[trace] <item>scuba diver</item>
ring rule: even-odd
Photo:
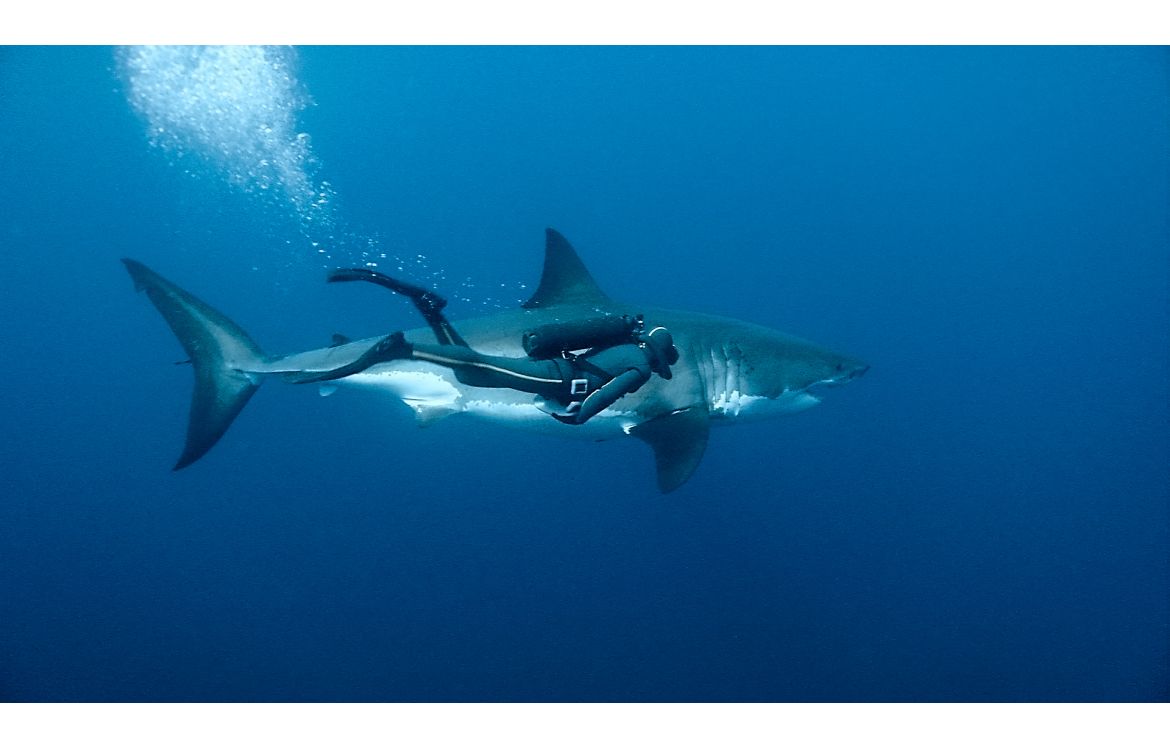
[[[328,282],[367,281],[407,296],[427,322],[440,344],[434,345],[407,342],[401,330],[386,336],[353,362],[333,370],[291,374],[286,377],[295,384],[332,380],[356,374],[380,363],[407,359],[430,362],[451,368],[459,382],[474,387],[508,388],[537,395],[537,407],[564,424],[581,425],[628,393],[634,393],[655,374],[669,381],[679,354],[669,330],[659,325],[646,332],[642,316],[615,315],[541,326],[525,333],[521,341],[528,357],[491,356],[472,349],[441,312],[448,302],[433,292],[368,269],[339,269],[329,274]]]

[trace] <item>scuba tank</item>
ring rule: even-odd
[[[599,317],[569,322],[543,325],[525,333],[522,338],[523,348],[530,357],[537,359],[555,358],[567,351],[591,348],[603,348],[631,342],[635,332],[640,331],[643,325],[642,315],[634,317],[624,315]]]

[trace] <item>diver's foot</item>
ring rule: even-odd
[[[382,339],[363,355],[359,361],[369,358],[374,359],[373,363],[410,358],[413,352],[413,346],[405,340],[403,332],[397,331]]]
[[[447,300],[443,297],[431,291],[424,291],[423,293],[412,298],[421,313],[428,321],[435,314],[441,312],[448,304]]]

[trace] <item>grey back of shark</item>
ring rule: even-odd
[[[344,386],[377,391],[395,396],[413,409],[421,426],[453,414],[464,414],[506,425],[567,437],[597,440],[630,435],[653,448],[659,489],[669,493],[687,481],[701,462],[711,426],[800,411],[819,403],[814,387],[846,383],[867,371],[866,364],[772,329],[724,317],[621,303],[604,294],[569,243],[556,231],[548,229],[543,275],[535,294],[518,309],[458,322],[458,330],[473,348],[487,354],[524,357],[523,334],[542,325],[610,315],[644,315],[648,325],[667,326],[680,353],[670,381],[655,377],[580,427],[561,424],[539,409],[530,394],[509,390],[470,387],[459,382],[450,369],[422,361],[389,361],[348,377],[317,386],[325,396]],[[266,376],[329,371],[353,362],[380,339],[336,340],[329,346],[283,356],[268,356],[241,328],[221,313],[138,262],[123,259],[138,289],[146,291],[191,358],[196,377],[186,443],[175,470],[199,460],[222,436]],[[407,340],[424,341],[433,338],[428,327],[407,331]]]

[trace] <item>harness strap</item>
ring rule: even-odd
[[[579,355],[568,352],[563,353],[563,358],[581,370],[589,373],[601,378],[605,381],[612,379],[613,375],[599,367],[587,358],[590,354],[594,353],[596,349],[592,349],[583,355]]]

